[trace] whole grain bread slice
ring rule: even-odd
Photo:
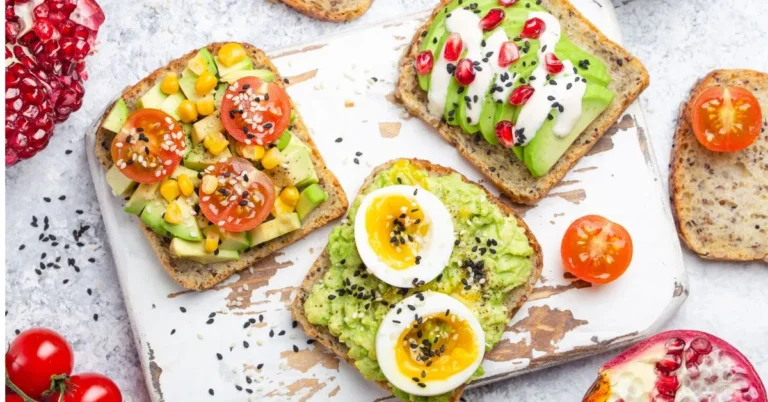
[[[712,72],[694,86],[688,102],[681,107],[673,143],[669,186],[675,219],[679,234],[688,247],[705,259],[739,261],[762,260],[768,263],[768,74],[750,70],[717,70]],[[714,152],[707,149],[698,142],[691,127],[691,115],[694,101],[702,91],[711,86],[739,86],[749,89],[759,101],[763,114],[763,128],[756,141],[745,150],[734,152]]]
[[[280,1],[303,14],[316,19],[334,22],[340,22],[349,21],[357,18],[364,14],[371,5],[372,0],[280,0]]]
[[[515,203],[533,204],[546,195],[565,175],[593,146],[649,84],[649,76],[642,63],[624,49],[607,38],[566,0],[542,0],[540,4],[560,21],[565,36],[573,43],[596,57],[606,65],[612,80],[609,87],[616,95],[608,108],[584,130],[550,170],[543,176],[535,178],[521,161],[504,147],[490,144],[479,135],[467,135],[459,126],[451,126],[429,113],[427,109],[427,95],[419,86],[414,61],[423,38],[421,33],[427,31],[435,15],[451,0],[443,0],[431,17],[415,34],[411,44],[400,62],[399,78],[395,92],[396,97],[402,102],[408,112],[431,125],[467,159],[474,165],[495,185]]]
[[[329,194],[329,198],[305,218],[300,229],[261,244],[240,253],[240,259],[235,261],[207,264],[202,264],[189,260],[175,258],[170,251],[170,240],[159,235],[139,221],[141,226],[164,268],[177,283],[185,288],[199,291],[210,288],[233,274],[250,266],[261,259],[280,249],[287,246],[304,237],[312,231],[343,215],[349,205],[346,196],[335,175],[327,168],[319,151],[312,140],[296,106],[292,104],[296,117],[293,127],[292,133],[299,136],[311,149],[312,158],[319,180],[319,185]],[[169,72],[181,73],[188,61],[198,53],[196,49],[158,69],[136,84],[122,91],[121,97],[131,109],[135,108],[135,102]],[[96,137],[95,154],[106,170],[112,166],[110,147],[115,134],[101,127],[103,121],[112,109],[110,106],[102,115]],[[276,74],[275,84],[285,87],[284,81],[275,67],[263,51],[247,43],[241,43],[248,55],[254,62],[254,68],[270,70]],[[213,43],[205,46],[212,54],[216,54],[225,43]]]
[[[530,244],[534,252],[529,258],[532,262],[533,268],[527,282],[511,291],[506,300],[505,305],[509,308],[508,320],[513,316],[527,299],[534,286],[538,282],[543,266],[543,257],[540,245],[523,220],[506,204],[496,197],[489,193],[487,189],[469,180],[464,176],[450,168],[434,164],[424,160],[410,159],[411,163],[425,170],[432,176],[441,176],[453,173],[459,174],[465,182],[475,184],[484,190],[488,199],[495,203],[506,215],[515,217],[519,226],[524,229]],[[348,355],[348,347],[330,333],[327,327],[314,325],[308,321],[304,308],[305,303],[315,283],[322,279],[324,275],[331,267],[330,259],[326,248],[313,265],[301,285],[297,290],[295,298],[291,306],[292,315],[307,335],[318,342],[354,367],[354,363]],[[362,185],[359,194],[363,194],[366,188],[371,185],[376,175],[381,171],[388,168],[398,160],[392,160],[375,168]],[[454,391],[451,397],[451,401],[458,401],[464,390],[464,385]],[[391,390],[386,382],[377,382],[384,390]]]

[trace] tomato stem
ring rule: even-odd
[[[29,397],[11,381],[7,372],[6,372],[5,376],[6,380],[6,386],[8,386],[13,392],[19,396],[26,402],[36,402],[35,400]]]

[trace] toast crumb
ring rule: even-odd
[[[316,19],[333,22],[343,22],[352,20],[358,18],[364,14],[371,5],[372,0],[279,0],[288,6],[303,14]]]

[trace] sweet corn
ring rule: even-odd
[[[212,194],[216,191],[218,184],[217,178],[212,175],[206,175],[202,177],[201,185],[201,189],[203,193],[208,195]]]
[[[183,218],[181,209],[178,204],[178,203],[174,201],[169,204],[164,215],[165,221],[172,224],[177,224],[181,223]]]
[[[207,231],[205,240],[204,244],[204,248],[207,253],[212,253],[218,248],[219,242],[219,234],[213,230]]]
[[[195,86],[195,90],[198,94],[202,96],[206,95],[213,90],[216,86],[218,82],[214,74],[209,71],[204,71],[197,79]]]
[[[166,74],[161,83],[161,90],[166,94],[171,95],[179,91],[179,86],[178,77],[175,72],[171,72]]]
[[[281,200],[286,204],[291,206],[295,206],[299,198],[299,193],[298,189],[294,186],[289,186],[284,188],[280,194]]]
[[[218,56],[219,61],[225,66],[229,67],[245,59],[246,55],[245,50],[240,44],[236,43],[228,43],[223,46],[219,51]]]
[[[294,206],[286,204],[281,197],[276,197],[275,200],[274,206],[271,212],[273,216],[277,216],[283,214],[291,213],[294,212]]]
[[[281,155],[279,150],[275,146],[267,151],[261,160],[262,165],[264,169],[269,170],[273,169],[278,166],[281,162]]]
[[[187,174],[181,174],[177,179],[179,189],[183,195],[187,196],[191,196],[194,192],[194,186],[190,178]]]
[[[213,113],[215,108],[214,103],[214,99],[212,95],[208,95],[203,98],[198,100],[196,103],[197,110],[200,115],[207,116]]]
[[[160,188],[160,192],[163,197],[166,201],[171,202],[180,196],[180,189],[179,185],[177,181],[172,179],[168,179],[161,184]]]
[[[265,150],[263,146],[259,145],[249,145],[238,142],[236,146],[236,150],[238,154],[247,159],[254,161],[258,161],[262,159],[265,154]]]
[[[192,101],[184,99],[180,104],[177,110],[178,114],[182,121],[186,123],[190,123],[194,121],[198,118],[198,113],[197,109],[195,105]]]
[[[208,134],[203,141],[204,145],[208,150],[208,151],[214,155],[218,155],[226,149],[229,144],[229,142],[223,134],[219,132],[213,132]]]

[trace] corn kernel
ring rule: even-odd
[[[207,116],[213,113],[215,109],[214,103],[214,99],[212,95],[208,95],[203,98],[198,100],[196,103],[197,110],[200,115]]]
[[[160,188],[160,192],[163,197],[166,201],[171,202],[180,196],[180,189],[179,185],[177,181],[172,179],[168,179],[161,184]]]
[[[183,218],[181,209],[178,204],[178,203],[174,201],[169,204],[164,214],[164,218],[166,222],[173,224],[177,224],[181,223]]]
[[[194,192],[194,186],[190,178],[187,174],[181,174],[177,179],[179,189],[184,196],[191,196]]]
[[[267,170],[271,170],[278,166],[281,162],[281,155],[279,150],[275,146],[267,151],[261,160],[262,166]]]
[[[164,94],[170,95],[175,94],[179,89],[178,75],[174,72],[171,72],[166,74],[161,83],[161,89]]]
[[[190,123],[194,121],[198,118],[198,113],[195,105],[192,101],[184,99],[178,107],[177,112],[182,121],[186,123]]]
[[[218,185],[218,181],[216,177],[212,175],[206,175],[202,177],[201,186],[201,191],[205,194],[209,195],[214,193],[216,190]]]
[[[284,188],[280,194],[280,197],[284,203],[291,206],[295,206],[299,198],[299,193],[298,189],[294,186],[289,186]]]
[[[235,43],[228,43],[223,46],[219,51],[218,56],[219,61],[225,66],[228,67],[233,65],[245,59],[246,55],[245,50],[241,44]]]
[[[205,242],[204,243],[204,248],[207,253],[212,253],[218,248],[219,244],[219,234],[213,230],[209,230],[206,234]]]
[[[212,132],[207,135],[203,141],[204,146],[208,149],[208,151],[214,155],[218,155],[226,149],[229,144],[229,142],[223,134],[219,132]]]
[[[291,213],[294,211],[294,206],[286,204],[281,197],[276,197],[275,200],[274,206],[271,212],[273,216],[277,217],[276,216],[284,214]]]
[[[262,159],[265,155],[265,151],[264,147],[260,145],[238,143],[236,145],[236,150],[238,154],[247,159],[254,161],[258,161]]]
[[[218,82],[214,74],[209,71],[204,71],[197,79],[195,86],[195,90],[198,94],[202,96],[206,95],[213,90],[216,86]]]

